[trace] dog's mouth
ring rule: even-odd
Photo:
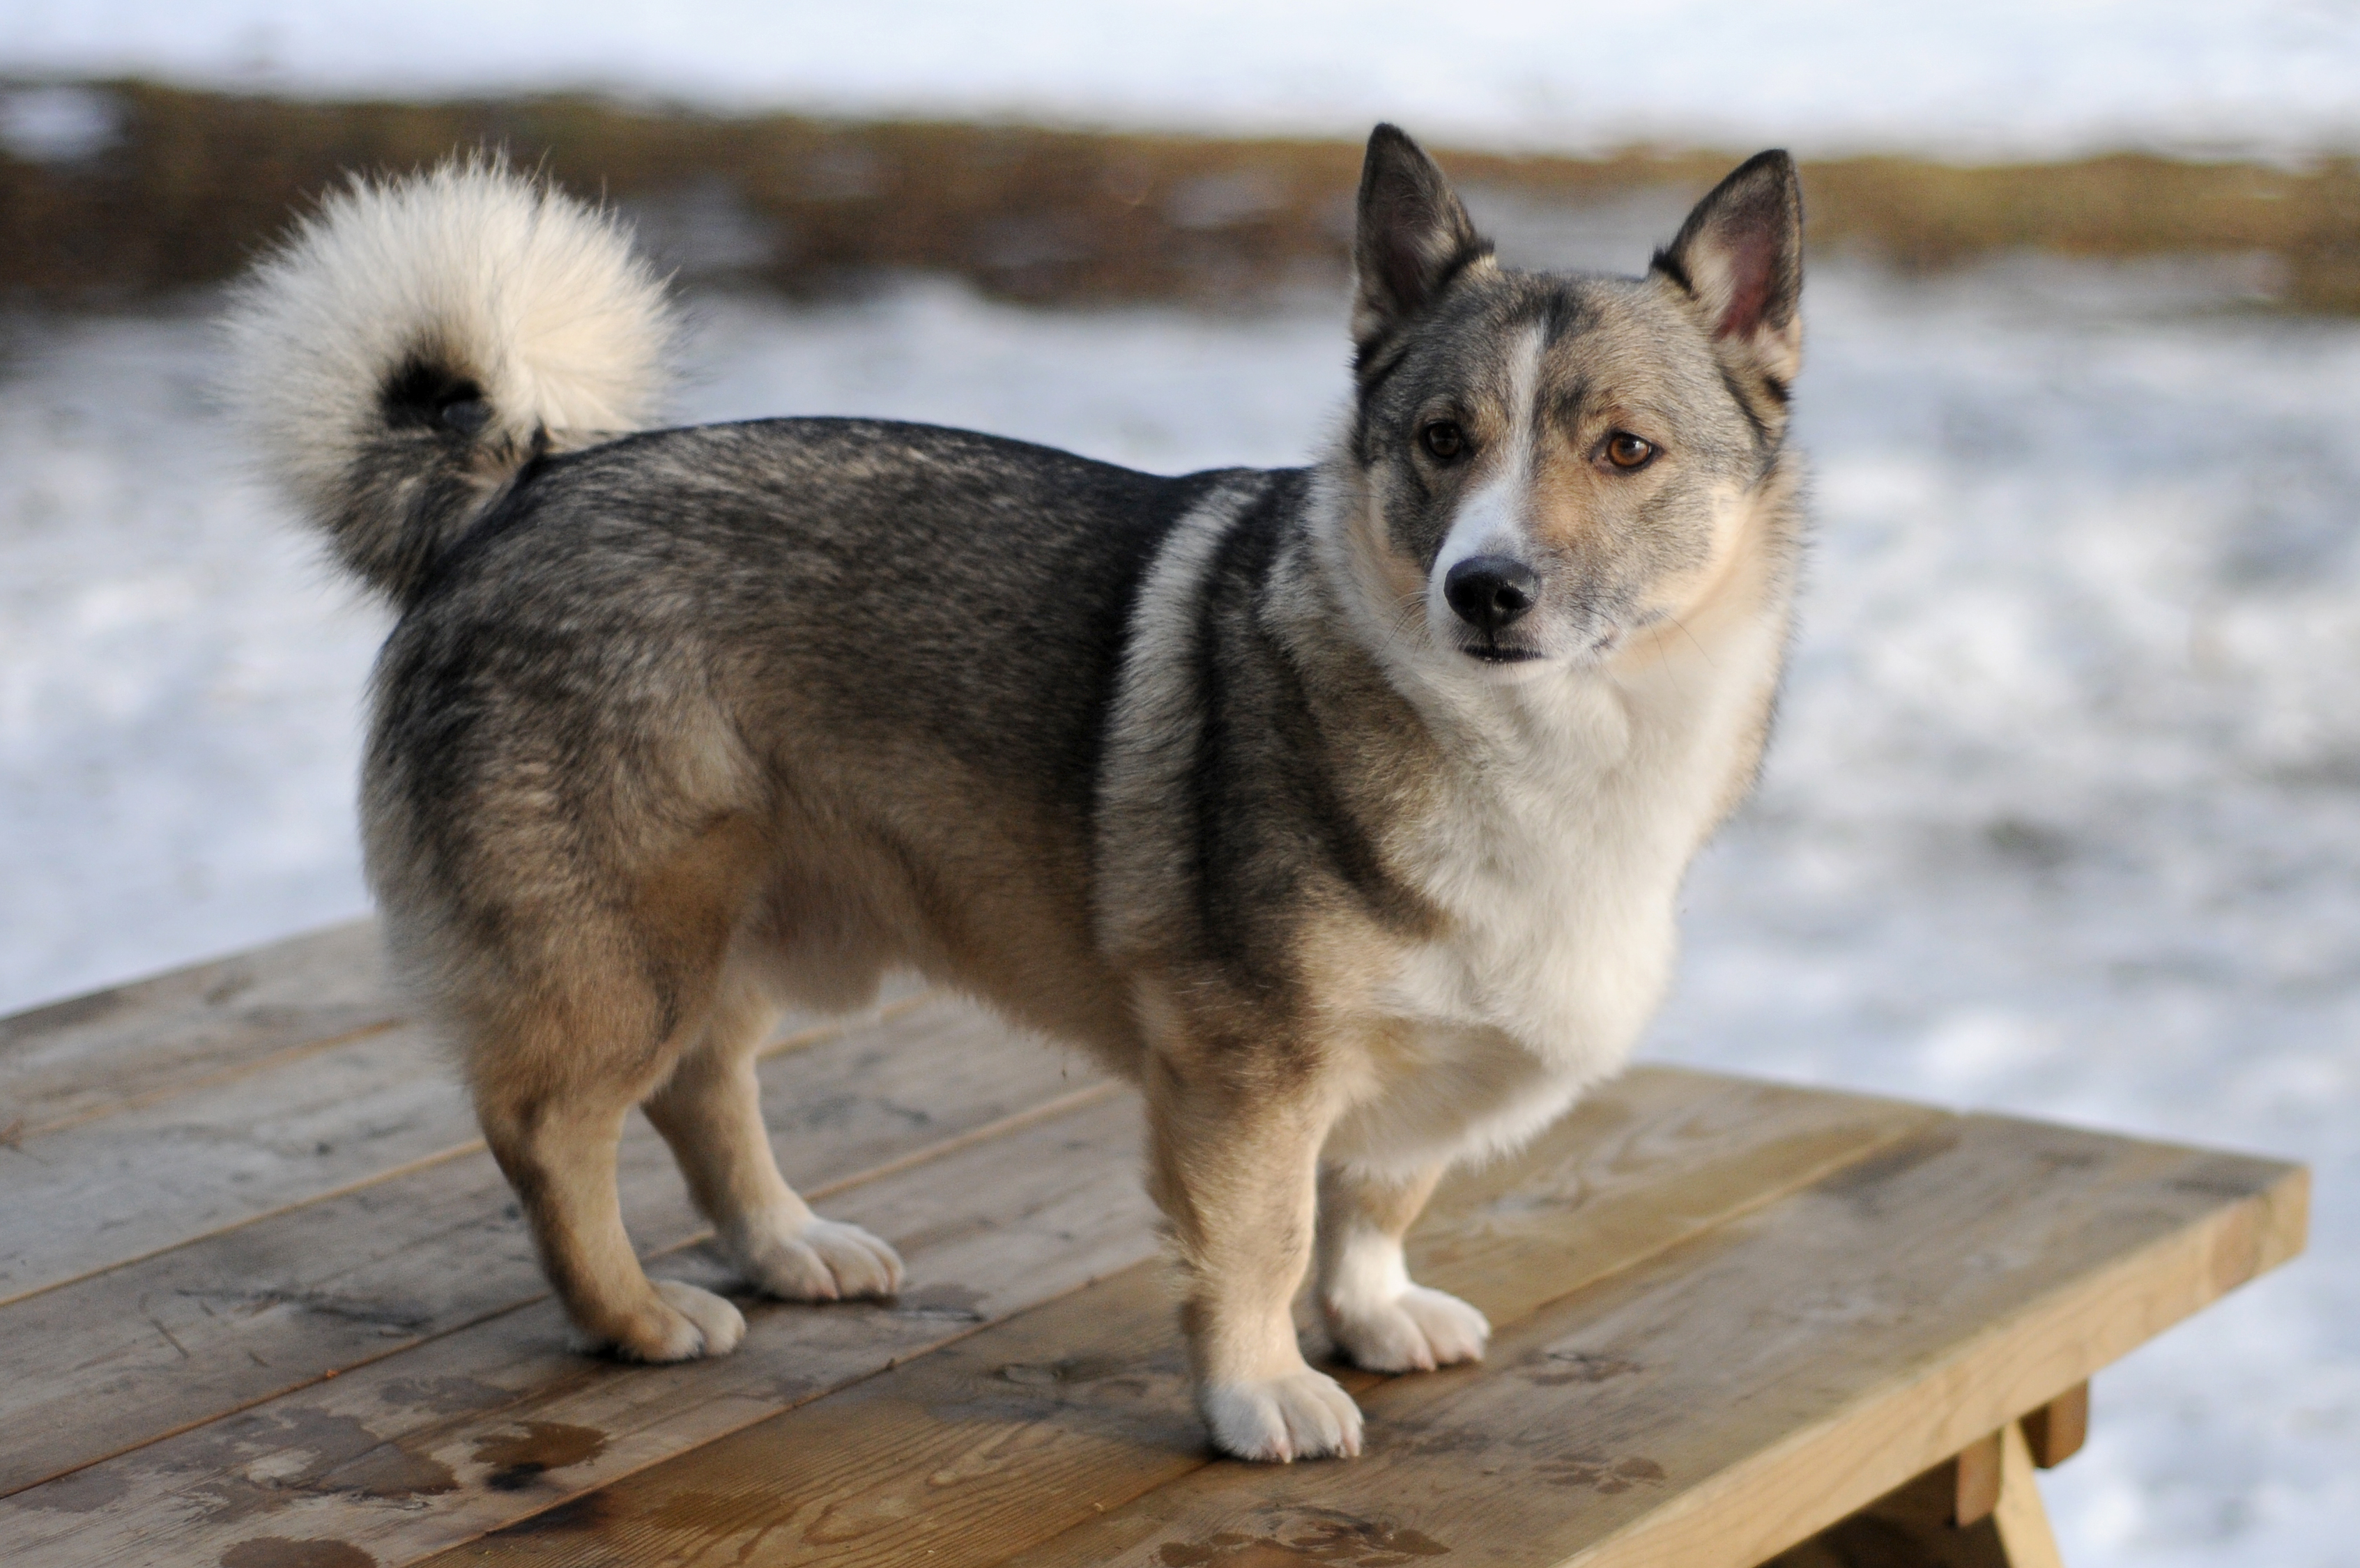
[[[1552,656],[1539,648],[1512,643],[1473,640],[1460,643],[1459,652],[1486,666],[1507,667],[1534,663],[1547,659]],[[1622,646],[1626,630],[1622,626],[1611,626],[1586,637],[1572,656],[1577,662],[1605,659],[1612,657]]]

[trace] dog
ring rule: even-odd
[[[244,282],[228,318],[233,404],[268,468],[346,567],[399,614],[376,669],[361,799],[366,865],[399,975],[457,1051],[486,1136],[583,1344],[658,1363],[729,1352],[745,1323],[719,1295],[644,1274],[619,1217],[614,1164],[624,1116],[643,1106],[746,1281],[788,1301],[890,1296],[902,1265],[882,1239],[815,1215],[780,1176],[759,1111],[753,1053],[784,1004],[849,1008],[905,966],[1087,1051],[1141,1087],[1150,1127],[1147,1178],[1176,1256],[1195,1396],[1217,1448],[1255,1461],[1357,1454],[1361,1413],[1300,1351],[1290,1306],[1308,1271],[1335,1346],[1358,1366],[1394,1373],[1480,1358],[1491,1330],[1476,1308],[1408,1278],[1402,1238],[1446,1170],[1515,1149],[1623,1062],[1669,982],[1684,868],[1755,779],[1779,685],[1804,524],[1786,407],[1800,355],[1801,203],[1792,160],[1767,151],[1731,173],[1637,278],[1518,272],[1500,266],[1437,165],[1389,125],[1370,138],[1357,199],[1349,408],[1309,467],[1154,476],[1005,439],[891,421],[817,418],[645,430],[673,335],[663,289],[616,220],[483,157],[334,194]]]

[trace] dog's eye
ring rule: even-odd
[[[1464,450],[1465,439],[1461,428],[1451,421],[1437,421],[1426,425],[1420,432],[1421,442],[1429,454],[1438,461],[1448,463],[1459,457]]]
[[[1643,468],[1654,458],[1656,449],[1647,441],[1625,431],[1616,431],[1610,436],[1606,443],[1605,453],[1610,463],[1619,469],[1629,471]]]

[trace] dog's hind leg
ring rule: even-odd
[[[1290,1307],[1311,1258],[1316,1212],[1316,1167],[1328,1117],[1308,1095],[1238,1082],[1223,1072],[1218,1049],[1177,1062],[1161,1056],[1150,1062],[1146,1081],[1152,1127],[1151,1188],[1170,1225],[1185,1277],[1182,1319],[1199,1406],[1218,1448],[1243,1458],[1281,1461],[1360,1452],[1362,1424],[1358,1407],[1334,1380],[1306,1365],[1297,1342]]]
[[[672,1149],[698,1207],[716,1225],[718,1242],[749,1282],[770,1295],[797,1301],[889,1296],[900,1289],[901,1262],[891,1247],[859,1226],[817,1218],[780,1173],[759,1110],[756,1055],[776,1012],[757,984],[740,975],[726,978],[704,1040],[685,1056],[643,1108]]]
[[[732,1350],[745,1332],[741,1313],[723,1298],[682,1282],[649,1279],[622,1225],[615,1159],[625,1116],[672,1080],[683,1057],[708,1040],[741,1003],[724,985],[763,842],[758,823],[732,817],[684,836],[650,833],[634,866],[600,882],[565,887],[562,908],[538,908],[522,898],[461,929],[495,930],[502,948],[467,965],[445,993],[462,1020],[477,1111],[491,1149],[525,1208],[544,1269],[586,1346],[637,1360],[671,1361]],[[541,895],[560,879],[566,863],[552,857],[538,887],[519,875],[499,886]]]
[[[649,1049],[655,1031],[633,1028],[657,1018],[656,1009],[609,977],[595,996],[538,1001],[476,1048],[474,1088],[478,1116],[494,1157],[519,1197],[544,1269],[585,1348],[649,1362],[676,1361],[732,1350],[745,1332],[742,1315],[727,1301],[683,1282],[649,1279],[625,1231],[617,1190],[617,1151],[624,1118],[669,1065],[670,1041]]]
[[[1404,1372],[1480,1359],[1491,1328],[1480,1311],[1451,1295],[1415,1285],[1406,1273],[1402,1239],[1424,1206],[1445,1168],[1439,1161],[1396,1180],[1363,1174],[1346,1167],[1328,1167],[1320,1172],[1317,1299],[1336,1346],[1356,1365],[1371,1371]]]

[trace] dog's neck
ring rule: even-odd
[[[1361,730],[1358,755],[1414,754],[1415,800],[1377,834],[1397,873],[1446,917],[1436,938],[1404,951],[1386,1004],[1424,1023],[1499,1029],[1572,1084],[1619,1066],[1669,981],[1677,889],[1691,856],[1747,789],[1758,762],[1784,650],[1798,532],[1791,480],[1774,477],[1747,495],[1732,550],[1685,601],[1676,624],[1647,627],[1612,658],[1549,669],[1514,684],[1490,680],[1461,653],[1434,648],[1418,603],[1408,619],[1371,511],[1349,484],[1325,474],[1295,567],[1317,583],[1284,602],[1322,607],[1315,637],[1375,671],[1396,702],[1336,706],[1335,723]]]

